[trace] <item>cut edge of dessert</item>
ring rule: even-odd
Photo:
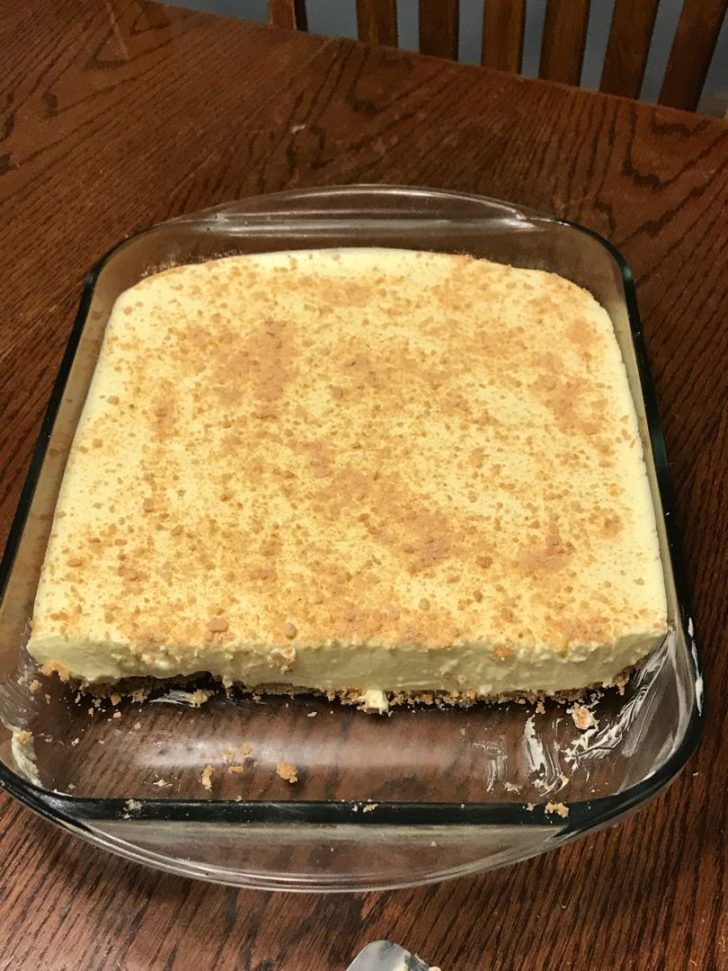
[[[213,675],[206,671],[163,678],[152,676],[129,676],[118,680],[90,682],[72,675],[60,662],[51,661],[34,667],[26,680],[33,679],[32,683],[39,685],[38,676],[48,679],[57,678],[59,683],[74,694],[100,699],[127,699],[139,703],[172,693],[191,707],[200,707],[213,696],[223,694],[228,697],[249,696],[258,701],[263,695],[320,698],[372,714],[387,714],[399,707],[427,706],[441,708],[469,708],[479,704],[492,705],[552,703],[563,705],[591,701],[612,689],[623,695],[630,680],[656,650],[656,645],[635,662],[606,681],[597,681],[581,687],[548,691],[542,689],[505,691],[497,693],[481,693],[473,689],[453,690],[432,689],[388,690],[379,688],[324,689],[281,682],[262,683],[253,685]]]

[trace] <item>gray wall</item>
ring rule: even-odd
[[[662,0],[656,23],[641,96],[643,100],[656,102],[683,0]],[[591,89],[598,89],[603,58],[615,0],[593,0],[591,10],[581,86]],[[356,37],[355,0],[307,0],[310,32],[328,35]],[[723,115],[728,109],[728,18],[726,18],[713,59],[699,110],[705,113]],[[460,61],[477,65],[480,60],[481,32],[483,0],[460,0]],[[256,21],[265,21],[267,17],[267,0],[175,0],[181,5]],[[537,76],[539,55],[546,0],[528,0],[523,73],[529,76]],[[418,0],[398,0],[399,46],[416,51],[418,32]]]

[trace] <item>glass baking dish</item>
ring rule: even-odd
[[[677,549],[664,448],[640,327],[632,275],[611,245],[586,229],[500,201],[475,196],[417,188],[353,186],[294,191],[237,202],[165,222],[119,243],[90,273],[0,569],[3,593],[0,616],[0,784],[38,812],[98,845],[159,868],[223,883],[270,889],[332,891],[398,887],[428,882],[510,863],[562,844],[642,806],[674,777],[698,742],[703,715],[703,686]],[[397,709],[388,717],[376,717],[313,697],[262,697],[217,691],[200,707],[191,691],[161,690],[141,705],[129,698],[97,707],[50,677],[37,686],[24,648],[37,582],[63,469],[112,305],[121,291],[161,267],[232,254],[317,247],[373,245],[467,253],[511,264],[554,271],[591,290],[611,315],[634,397],[656,512],[667,586],[670,633],[622,691],[609,690],[589,705],[597,724],[580,729],[564,704],[477,706],[467,710]],[[281,759],[296,765],[300,780],[292,786],[275,773]]]

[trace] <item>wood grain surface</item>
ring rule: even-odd
[[[728,686],[725,593],[728,539],[726,354],[728,341],[728,131],[721,121],[402,52],[275,30],[127,0],[6,3],[0,18],[0,329],[0,533],[6,534],[86,271],[119,238],[153,222],[231,198],[299,185],[368,181],[424,184],[491,194],[584,222],[621,248],[635,271],[645,333],[662,411],[709,694],[710,718],[700,750],[668,793],[618,827],[513,868],[433,887],[382,894],[317,897],[238,891],[197,883],[139,868],[84,845],[0,796],[0,969],[217,969],[339,971],[371,939],[392,937],[448,971],[479,969],[728,969],[728,869],[726,865],[728,730],[721,696]]]

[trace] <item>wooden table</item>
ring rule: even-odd
[[[728,128],[717,120],[340,40],[324,40],[127,0],[6,3],[0,23],[0,328],[0,533],[6,534],[87,268],[119,238],[151,223],[224,200],[298,185],[357,182],[414,183],[498,196],[582,222],[613,240],[633,266],[667,437],[710,698],[710,722],[699,753],[668,793],[624,825],[510,869],[432,887],[385,894],[313,897],[226,890],[149,871],[86,846],[0,795],[0,969],[239,969],[309,971],[341,970],[364,943],[383,936],[398,940],[449,971],[457,969],[728,968],[728,862],[726,858],[728,731],[721,694],[728,686],[725,596],[728,536],[726,358],[728,303]]]

